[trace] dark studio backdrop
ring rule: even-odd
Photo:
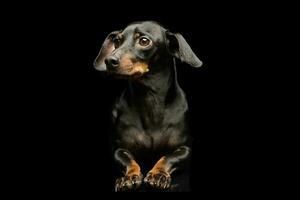
[[[126,82],[112,80],[94,69],[93,62],[97,55],[106,36],[111,32],[123,28],[132,21],[156,20],[173,32],[180,32],[203,63],[202,68],[193,68],[177,61],[178,79],[180,85],[186,93],[189,105],[191,133],[193,139],[192,172],[191,182],[193,191],[208,193],[216,191],[234,192],[237,188],[241,190],[248,190],[256,168],[251,152],[256,148],[247,148],[257,135],[251,135],[253,120],[250,124],[245,113],[254,112],[250,101],[254,101],[248,92],[252,86],[249,81],[253,72],[249,53],[254,53],[245,47],[254,42],[255,30],[247,27],[251,20],[245,10],[225,9],[221,5],[189,4],[164,5],[148,3],[134,3],[126,8],[117,3],[103,5],[98,4],[70,5],[47,10],[46,6],[42,6],[35,16],[25,21],[34,21],[34,31],[23,36],[26,44],[35,50],[29,60],[32,64],[32,70],[20,69],[25,74],[19,73],[17,78],[26,79],[26,84],[19,86],[23,100],[20,106],[22,113],[21,118],[27,118],[23,125],[32,133],[21,137],[30,141],[27,146],[34,164],[30,169],[34,175],[34,184],[43,191],[71,191],[76,193],[84,190],[95,194],[105,191],[113,191],[114,177],[114,164],[111,159],[109,140],[110,109],[116,97],[126,86]],[[43,22],[36,20],[37,16],[43,16]],[[30,43],[32,37],[36,42]],[[23,45],[22,50],[27,51]]]

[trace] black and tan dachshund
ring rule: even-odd
[[[177,81],[175,62],[175,58],[179,59],[193,67],[199,67],[203,64],[197,57],[181,34],[170,32],[156,22],[150,21],[132,23],[123,30],[113,32],[108,35],[104,42],[99,54],[94,63],[96,70],[105,71],[114,76],[128,79],[129,86],[118,99],[113,108],[112,114],[114,130],[112,134],[113,139],[114,159],[120,164],[123,169],[124,175],[116,180],[115,191],[131,191],[137,189],[142,185],[160,190],[168,190],[171,185],[171,176],[173,172],[177,171],[185,166],[190,157],[191,151],[186,116],[188,107],[184,92],[180,87]],[[146,163],[151,164],[150,171],[143,176],[143,167]]]

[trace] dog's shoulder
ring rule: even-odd
[[[117,97],[113,105],[112,110],[112,118],[113,122],[116,122],[116,119],[120,117],[121,115],[125,116],[127,112],[128,113],[132,116],[133,114],[131,106],[129,104],[128,98],[128,93],[127,89],[124,89],[122,93]]]

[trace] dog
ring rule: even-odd
[[[95,61],[94,66],[97,70],[104,71],[113,76],[127,79],[129,84],[113,106],[112,113],[113,130],[112,137],[114,152],[113,156],[115,160],[122,168],[124,175],[116,180],[115,187],[115,192],[124,191],[134,191],[141,187],[141,185],[163,191],[167,190],[171,188],[171,177],[173,173],[185,167],[191,155],[190,137],[188,133],[187,113],[188,109],[188,105],[183,91],[178,84],[175,63],[175,58],[194,67],[200,67],[202,63],[181,34],[171,32],[156,22],[152,21],[130,23],[124,30],[115,31],[109,34],[105,40]],[[146,162],[152,166],[148,172],[144,177],[143,166]]]

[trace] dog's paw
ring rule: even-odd
[[[116,192],[129,191],[137,189],[141,184],[142,182],[142,178],[143,178],[142,174],[140,175],[134,175],[121,177],[116,180],[115,186],[115,190]]]
[[[169,188],[171,184],[171,177],[168,173],[163,171],[159,171],[155,173],[154,173],[150,171],[144,179],[144,182],[149,186],[157,189],[161,189],[165,190]]]

